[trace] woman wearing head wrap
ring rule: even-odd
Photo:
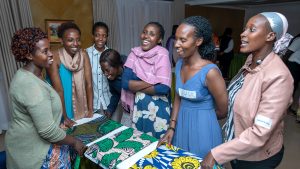
[[[205,158],[201,165],[203,169],[211,168],[215,162],[222,164],[231,161],[232,169],[263,169],[272,169],[277,167],[280,163],[282,159],[284,151],[283,144],[283,120],[287,109],[292,100],[293,84],[293,80],[291,74],[278,55],[273,52],[274,42],[280,43],[281,39],[285,34],[288,26],[286,18],[282,14],[274,12],[264,12],[250,18],[241,36],[241,42],[240,51],[244,53],[250,53],[245,64],[231,82],[228,87],[229,97],[228,114],[227,121],[225,125],[225,143],[214,148]]]

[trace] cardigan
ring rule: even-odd
[[[11,97],[12,111],[12,119],[5,137],[5,143],[7,159],[7,169],[22,169],[26,168],[35,169],[39,169],[45,159],[51,143],[57,142],[64,139],[66,135],[65,131],[59,128],[62,114],[62,106],[60,98],[56,91],[51,86],[40,79],[32,73],[24,69],[19,69],[12,80],[9,92]]]

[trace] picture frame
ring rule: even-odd
[[[49,41],[51,42],[49,43],[59,43],[60,41],[58,35],[58,28],[62,23],[69,22],[75,22],[72,20],[68,20],[52,19],[45,19],[45,29],[47,33]]]

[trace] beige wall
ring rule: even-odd
[[[193,16],[195,15],[199,15],[204,17],[208,19],[212,25],[213,31],[219,35],[222,35],[223,32],[226,27],[231,27],[233,30],[233,36],[235,47],[235,52],[239,52],[240,38],[240,33],[242,32],[243,28],[245,12],[244,10],[231,9],[219,8],[212,7],[194,6],[186,5],[185,12],[185,17]]]
[[[55,19],[70,20],[74,20],[81,30],[81,35],[82,47],[85,48],[92,44],[92,39],[91,32],[93,21],[93,15],[92,0],[30,0],[30,3],[33,20],[34,25],[41,28],[45,31],[45,19]],[[61,44],[51,44],[53,49],[58,48]]]

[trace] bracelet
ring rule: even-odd
[[[174,119],[171,119],[170,121],[174,121],[175,123],[178,122]]]
[[[175,128],[174,127],[170,127],[169,125],[168,130],[173,130],[173,132],[175,132]]]

